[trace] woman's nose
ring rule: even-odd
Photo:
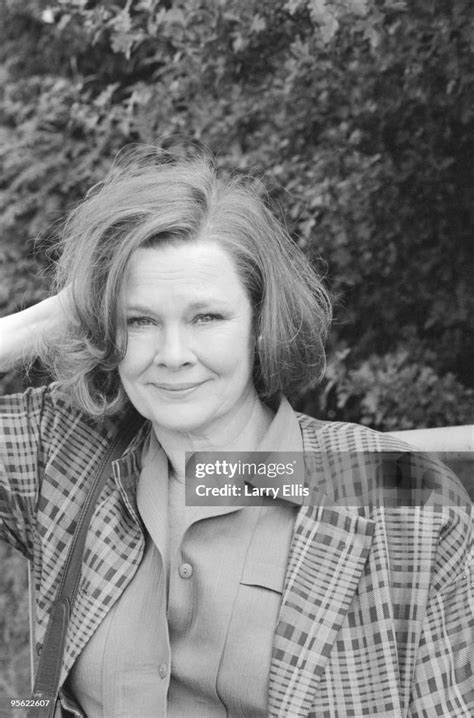
[[[160,366],[165,366],[169,368],[177,368],[184,365],[191,364],[193,361],[194,355],[189,344],[188,338],[185,331],[177,327],[164,329],[161,333],[155,352],[154,363]]]

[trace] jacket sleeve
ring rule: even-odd
[[[471,564],[472,554],[472,547],[470,539],[470,523],[463,526],[467,535],[459,538],[458,551],[463,554],[463,568],[454,579],[444,580],[441,588],[432,592],[428,602],[419,643],[410,699],[408,718],[431,718],[435,716],[463,718],[472,718],[474,714],[474,595]],[[446,565],[446,579],[450,568]]]
[[[41,468],[43,463],[42,428],[45,418],[45,396],[48,392],[47,387],[29,389],[24,393],[0,397],[0,539],[5,540],[29,558],[31,559],[36,509],[40,487]]]

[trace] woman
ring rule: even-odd
[[[465,494],[448,471],[425,458],[411,457],[415,473],[430,474],[430,498],[386,507],[374,500],[392,465],[379,452],[400,452],[403,447],[377,433],[355,425],[326,423],[294,413],[286,399],[319,378],[323,365],[323,344],[330,313],[329,300],[322,284],[268,208],[259,182],[221,176],[206,155],[184,158],[158,152],[131,154],[72,214],[66,226],[58,276],[58,294],[32,308],[2,320],[1,366],[6,369],[24,355],[39,353],[51,363],[56,383],[2,400],[0,416],[4,440],[0,501],[1,535],[33,561],[37,595],[37,642],[40,651],[68,547],[91,478],[113,438],[130,420],[132,406],[145,420],[114,469],[99,499],[89,529],[79,589],[69,623],[61,680],[63,702],[78,715],[119,717],[186,716],[470,716],[473,705],[468,570],[470,521]],[[257,507],[229,504],[196,506],[185,504],[186,453],[215,452],[303,453],[306,468],[302,479],[310,501],[301,496],[270,498]]]

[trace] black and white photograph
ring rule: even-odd
[[[474,4],[467,0],[0,0],[0,718],[472,718],[474,714],[474,599],[472,523],[474,492]]]

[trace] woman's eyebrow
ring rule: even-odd
[[[190,310],[199,310],[213,308],[221,308],[225,309],[230,307],[225,298],[208,297],[208,298],[190,302],[187,306]],[[126,311],[148,312],[156,310],[156,306],[134,302],[124,304]]]
[[[209,298],[193,301],[195,302],[190,303],[189,308],[194,310],[198,310],[211,307],[209,306],[216,307],[221,307],[226,308],[228,305],[227,301],[223,298],[209,297]]]
[[[136,303],[125,303],[125,309],[126,311],[147,312],[151,311],[151,307],[147,305]]]

